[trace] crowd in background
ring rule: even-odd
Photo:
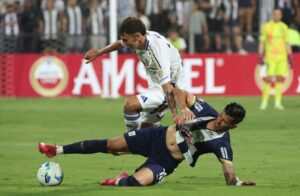
[[[178,48],[181,53],[220,52],[246,54],[250,52],[256,52],[260,28],[265,23],[271,19],[273,7],[278,7],[282,10],[283,20],[290,28],[292,32],[299,36],[300,24],[300,0],[117,0],[118,24],[129,16],[139,17],[145,24],[147,29],[156,31],[168,37],[169,41]],[[110,0],[0,0],[0,53],[80,53],[86,52],[90,48],[101,49],[108,43],[109,7]],[[295,50],[299,49],[300,43],[294,40],[294,46]],[[132,51],[124,49],[124,53]]]

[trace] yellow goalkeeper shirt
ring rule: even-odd
[[[271,60],[286,59],[287,57],[287,52],[286,45],[287,41],[288,29],[287,25],[282,22],[277,22],[271,21],[262,26],[262,33],[260,37],[260,41],[264,42],[265,48],[265,56],[267,60]]]

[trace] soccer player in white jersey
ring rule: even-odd
[[[182,107],[187,107],[194,113],[197,118],[191,121],[186,122],[181,116],[176,119],[177,125],[143,128],[137,131],[127,132],[120,136],[109,139],[105,139],[87,140],[61,146],[51,145],[39,143],[37,148],[49,158],[59,155],[68,154],[83,154],[102,153],[119,154],[130,153],[144,156],[148,158],[142,165],[138,167],[132,175],[123,172],[116,178],[111,178],[103,180],[100,184],[104,186],[147,186],[162,182],[164,178],[174,172],[178,165],[185,159],[190,166],[194,167],[199,157],[209,153],[213,153],[221,165],[225,179],[226,185],[247,186],[257,185],[251,181],[242,181],[236,176],[233,165],[233,151],[231,145],[229,129],[233,129],[237,127],[239,123],[243,121],[246,113],[245,109],[239,104],[235,103],[231,103],[226,106],[223,111],[219,113],[210,105],[206,102],[197,98],[191,94],[174,87],[173,92],[178,104]]]
[[[128,131],[132,131],[140,128],[141,127],[157,126],[164,115],[165,109],[169,106],[174,119],[177,115],[176,106],[172,90],[173,86],[183,89],[185,85],[183,64],[178,50],[171,45],[166,39],[165,37],[156,32],[151,31],[147,31],[142,21],[134,17],[129,17],[122,22],[119,30],[120,40],[110,44],[104,48],[99,50],[91,49],[86,53],[85,58],[90,62],[103,55],[112,51],[118,50],[124,47],[128,47],[135,50],[138,57],[144,65],[146,70],[149,88],[145,93],[134,96],[128,97],[124,106],[124,113],[125,123]],[[194,118],[194,114],[188,109],[182,109],[182,112],[185,119],[189,120]]]

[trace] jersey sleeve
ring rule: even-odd
[[[168,56],[169,51],[163,51],[168,47],[166,42],[166,47],[157,45],[155,46],[151,44],[149,44],[148,49],[151,59],[155,67],[154,68],[156,71],[156,76],[158,79],[160,85],[164,85],[165,84],[171,80],[170,75],[170,62]]]

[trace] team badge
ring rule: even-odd
[[[31,67],[29,74],[30,83],[35,92],[42,96],[47,97],[53,97],[59,95],[66,87],[68,83],[68,72],[66,66],[63,61],[56,57],[52,56],[45,56],[36,60]]]

